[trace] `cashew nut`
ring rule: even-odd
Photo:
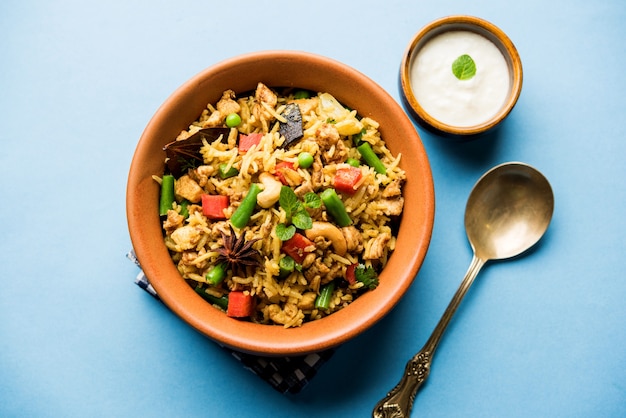
[[[261,207],[266,208],[270,208],[279,200],[282,183],[279,181],[272,175],[266,172],[264,172],[259,175],[259,181],[264,185],[263,191],[257,195],[257,202]]]
[[[313,241],[318,237],[321,236],[331,241],[333,247],[336,254],[343,257],[347,251],[347,241],[339,228],[328,222],[323,222],[317,221],[313,223],[312,228],[305,231],[306,237]]]

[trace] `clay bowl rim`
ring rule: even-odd
[[[205,69],[180,86],[160,107],[149,122],[139,140],[130,167],[127,188],[127,221],[133,247],[144,272],[164,303],[190,326],[222,345],[244,352],[269,356],[302,355],[335,347],[353,338],[376,323],[394,307],[409,288],[423,262],[430,242],[434,220],[434,186],[428,158],[415,127],[395,100],[376,83],[358,71],[333,59],[306,52],[272,50],[243,54],[220,62]],[[401,134],[405,140],[389,145],[394,154],[402,152],[402,166],[413,170],[405,186],[406,206],[413,216],[402,216],[398,239],[399,244],[380,277],[381,284],[375,291],[367,292],[346,308],[322,319],[305,324],[301,327],[286,329],[281,326],[261,325],[233,319],[209,305],[186,284],[171,261],[163,241],[157,207],[159,190],[151,175],[161,175],[164,169],[162,147],[195,120],[208,103],[217,101],[225,88],[231,88],[237,92],[253,90],[259,80],[270,86],[290,86],[330,92],[346,105],[358,109],[363,116],[380,117],[382,135]],[[233,77],[232,74],[245,74],[254,69],[254,77]]]
[[[478,17],[465,15],[453,15],[437,19],[424,26],[414,35],[405,51],[401,64],[400,75],[400,81],[403,101],[412,115],[423,126],[437,133],[457,138],[474,137],[490,131],[501,123],[508,116],[515,106],[521,93],[523,81],[523,69],[521,59],[516,47],[508,36],[499,27],[488,21]],[[494,43],[502,53],[509,67],[510,81],[510,90],[509,95],[500,111],[490,119],[480,124],[467,127],[460,127],[444,123],[434,118],[424,110],[414,95],[410,80],[410,72],[414,57],[419,50],[427,41],[440,34],[451,30],[466,30],[482,35]]]

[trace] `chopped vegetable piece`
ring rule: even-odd
[[[354,271],[356,280],[363,283],[365,288],[366,286],[370,290],[374,289],[378,286],[379,282],[376,272],[371,266],[366,266],[362,264],[359,264]]]
[[[236,176],[239,174],[239,170],[236,168],[232,166],[227,170],[228,164],[224,163],[223,163],[219,165],[218,170],[218,174],[222,180],[223,179],[224,179]]]
[[[280,269],[279,276],[280,278],[284,278],[290,275],[295,269],[295,261],[291,256],[287,255],[280,259],[279,264],[279,271]]]
[[[327,310],[329,308],[332,297],[335,287],[334,281],[323,286],[320,292],[315,301],[315,308],[323,310]]]
[[[356,279],[355,270],[359,264],[355,263],[350,265],[349,265],[346,270],[346,280],[350,285],[354,285],[355,284],[357,280]]]
[[[363,159],[369,166],[373,167],[376,172],[380,174],[386,174],[386,168],[382,162],[372,149],[370,143],[364,142],[356,148],[363,158]]]
[[[176,140],[166,145],[164,149],[167,158],[166,162],[169,172],[177,178],[183,175],[190,168],[195,168],[203,164],[203,157],[200,151],[203,145],[203,141],[211,143],[219,139],[223,141],[227,140],[230,130],[229,128],[203,128],[186,139],[182,140]]]
[[[337,190],[348,195],[354,195],[357,189],[357,186],[362,177],[362,173],[360,169],[353,167],[347,168],[341,168],[337,169],[336,173],[333,179],[333,184],[336,190]]]
[[[263,136],[261,133],[253,133],[246,135],[244,134],[240,134],[239,141],[238,150],[239,148],[239,154],[244,154],[253,146],[259,144]]]
[[[219,284],[223,281],[226,276],[226,266],[224,262],[219,264],[215,265],[212,269],[208,271],[205,277],[206,281],[210,284],[214,286]]]
[[[311,167],[314,161],[314,158],[312,154],[308,152],[304,151],[298,155],[298,163],[299,167],[306,168],[304,169]]]
[[[342,201],[338,196],[335,190],[330,188],[323,191],[320,195],[320,197],[326,208],[326,209],[340,227],[344,227],[350,225],[352,221],[348,214]]]
[[[362,128],[360,132],[352,136],[352,140],[355,147],[357,147],[363,143],[362,136],[368,131],[364,128]]]
[[[201,198],[203,215],[212,220],[217,220],[226,219],[226,214],[225,216],[224,210],[228,208],[230,204],[229,196],[217,195],[202,194]]]
[[[323,114],[325,114],[328,118],[327,123],[335,123],[336,120],[340,120],[344,119],[349,110],[344,107],[335,97],[328,93],[323,93],[319,95],[320,105]]]
[[[294,93],[294,98],[297,99],[307,99],[311,97],[311,93],[307,90],[299,90]]]
[[[353,167],[359,167],[360,165],[360,161],[354,158],[348,158],[346,161],[347,164]]]
[[[228,296],[228,300],[227,315],[230,317],[239,318],[243,318],[251,316],[254,312],[254,300],[253,296],[248,293],[241,291],[231,291]]]
[[[289,161],[283,161],[276,164],[275,169],[274,175],[280,180],[283,185],[288,185],[288,182],[286,177],[285,170],[294,170],[294,166],[295,167],[293,163]]]
[[[230,128],[233,128],[238,126],[241,122],[242,121],[240,116],[236,113],[230,113],[232,114],[228,114],[225,120],[226,125]]]
[[[231,224],[237,228],[242,228],[246,226],[256,206],[256,202],[257,196],[261,191],[260,185],[253,183],[250,187],[247,194],[241,202],[239,206],[230,218]]]
[[[167,215],[167,211],[171,209],[172,205],[175,200],[174,188],[175,180],[173,175],[164,175],[161,182],[161,192],[160,201],[159,208],[160,206],[159,212],[161,216]]]
[[[217,306],[226,311],[228,306],[228,296],[225,295],[221,297],[217,297],[211,294],[207,293],[205,289],[200,286],[196,286],[194,290],[204,299],[210,303]]]
[[[185,219],[188,218],[189,214],[188,206],[192,203],[185,199],[179,204],[180,208],[180,215],[182,215]]]
[[[279,122],[279,134],[285,138],[285,142],[283,143],[283,147],[286,147],[290,145],[294,142],[302,138],[304,134],[303,130],[302,115],[299,106],[295,103],[290,103],[285,106],[285,111],[280,115],[286,119],[286,122]]]
[[[291,257],[299,264],[303,262],[305,257],[315,248],[315,244],[305,236],[299,233],[295,233],[292,238],[288,240],[283,242],[281,249],[283,252]]]

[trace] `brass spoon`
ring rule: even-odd
[[[554,206],[554,198],[550,184],[542,174],[527,164],[513,162],[496,166],[482,176],[471,191],[466,207],[465,216],[465,226],[467,235],[473,251],[473,258],[469,268],[461,284],[429,339],[421,350],[409,360],[405,368],[404,374],[398,384],[381,400],[377,403],[373,411],[373,418],[391,417],[401,418],[409,416],[417,391],[429,375],[432,358],[445,329],[480,270],[487,261],[507,259],[521,254],[533,246],[542,237],[550,222]]]

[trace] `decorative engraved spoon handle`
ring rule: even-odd
[[[433,355],[446,328],[468,290],[485,262],[474,254],[471,264],[460,286],[448,306],[429,339],[421,350],[407,362],[403,375],[398,384],[382,399],[376,405],[373,411],[373,418],[408,418],[418,390],[427,378],[429,374]]]

